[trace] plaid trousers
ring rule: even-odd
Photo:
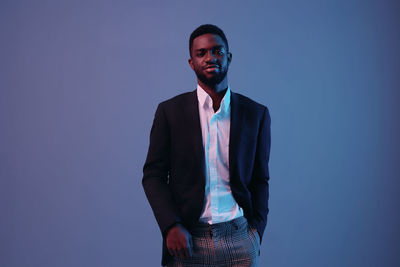
[[[220,266],[239,267],[254,267],[258,266],[258,261],[260,253],[260,238],[257,230],[250,227],[245,217],[240,217],[230,221],[210,225],[204,223],[200,223],[191,231],[193,242],[193,253],[192,257],[185,259],[174,257],[171,259],[167,266],[172,267],[211,266],[216,267]]]

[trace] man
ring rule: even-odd
[[[270,116],[267,108],[242,95],[232,92],[228,86],[227,71],[232,59],[227,40],[223,31],[214,25],[206,24],[199,27],[191,34],[189,42],[190,59],[189,64],[197,76],[197,90],[176,96],[159,104],[156,112],[151,130],[149,150],[143,169],[143,186],[163,236],[163,250],[162,265],[175,266],[257,266],[261,240],[267,221],[269,191],[268,187],[269,173],[268,166],[270,146]]]

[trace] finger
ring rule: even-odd
[[[191,257],[192,257],[193,251],[193,242],[192,237],[193,236],[189,235],[188,242],[188,256]]]
[[[185,249],[181,249],[177,251],[178,256],[181,258],[185,258]]]
[[[175,246],[173,245],[174,246],[167,247],[169,252],[172,256],[176,256],[175,257],[179,255],[178,252],[179,249]]]
[[[184,254],[186,259],[189,258],[190,252],[190,247],[186,247],[184,251]]]
[[[168,249],[169,254],[172,256],[176,256],[175,250],[171,249]]]

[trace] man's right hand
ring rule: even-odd
[[[192,251],[193,247],[192,238],[191,234],[180,224],[178,224],[174,226],[168,231],[166,239],[166,243],[169,253],[174,256],[182,258],[187,258],[192,256]]]

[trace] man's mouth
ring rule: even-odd
[[[219,65],[208,65],[208,67],[207,65],[205,69],[214,69],[219,68]]]

